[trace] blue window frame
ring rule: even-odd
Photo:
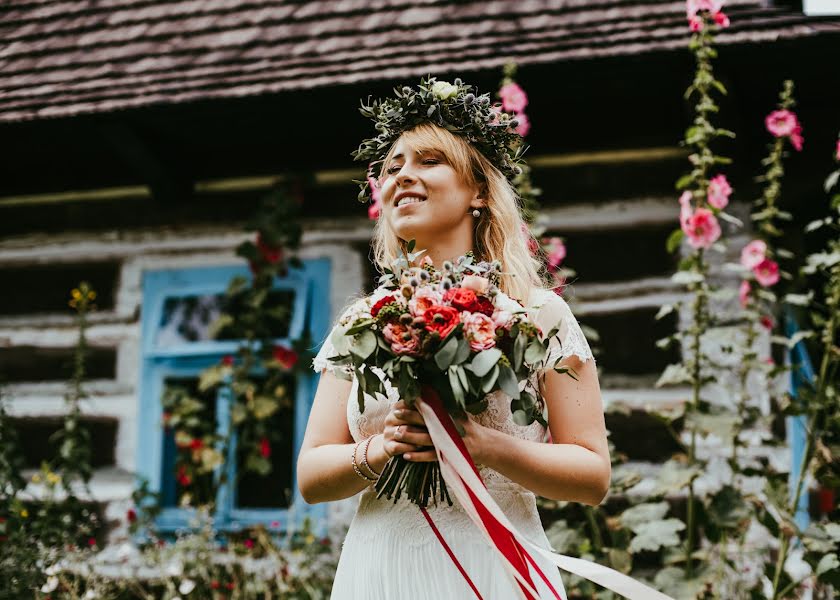
[[[235,340],[214,340],[207,334],[206,326],[215,319],[218,303],[233,276],[251,276],[245,266],[220,266],[187,269],[148,271],[143,276],[143,313],[141,323],[141,363],[137,473],[148,481],[150,490],[161,495],[162,510],[155,525],[160,531],[171,532],[188,526],[194,509],[177,507],[174,467],[175,455],[174,439],[162,427],[162,397],[167,382],[194,380],[205,368],[218,363],[226,355],[235,354],[239,343]],[[299,528],[304,518],[310,517],[319,536],[326,532],[326,505],[308,505],[299,493],[295,467],[318,380],[317,373],[305,371],[294,376],[291,423],[284,423],[284,428],[291,436],[291,464],[283,466],[292,495],[279,505],[262,507],[241,500],[237,482],[236,435],[232,435],[227,461],[213,473],[217,482],[226,468],[226,484],[220,486],[216,499],[215,525],[218,530],[234,531],[258,524],[275,525],[272,529],[286,530]],[[276,344],[287,345],[307,330],[316,343],[325,338],[330,322],[329,295],[330,263],[328,259],[304,260],[301,269],[290,269],[287,276],[276,279],[273,291],[290,300],[291,314]],[[207,398],[208,407],[216,419],[217,433],[228,434],[231,391],[223,384],[214,397]],[[182,307],[189,305],[188,314]]]

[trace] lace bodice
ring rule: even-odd
[[[567,303],[559,296],[548,290],[535,288],[530,296],[527,307],[532,319],[545,333],[560,323],[558,337],[552,340],[548,364],[552,364],[559,357],[577,356],[583,361],[594,359],[589,345]],[[366,395],[364,412],[360,412],[357,400],[357,383],[354,376],[347,403],[347,420],[350,432],[354,440],[359,441],[383,431],[385,419],[392,404],[399,400],[398,391],[385,380],[384,385],[388,395],[377,394],[376,398]],[[527,426],[520,426],[513,422],[510,407],[510,396],[499,390],[487,395],[488,408],[478,415],[469,415],[479,424],[499,430],[516,437],[539,442],[546,441],[548,433],[545,427],[536,421]],[[352,370],[346,367],[336,367],[327,359],[337,353],[329,335],[312,364],[315,371],[342,369],[352,376]],[[357,300],[340,317],[336,328],[350,315],[370,307],[378,300],[391,292],[380,288],[368,297]],[[517,485],[497,472],[478,464],[482,477],[487,485]],[[538,375],[536,372],[529,383],[522,382],[523,387],[530,384],[536,391]],[[503,295],[496,302],[516,302]],[[383,380],[385,375],[374,367],[374,372]]]

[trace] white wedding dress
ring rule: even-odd
[[[331,600],[440,600],[476,598],[474,593],[446,552],[418,507],[402,498],[396,503],[383,497],[378,500],[372,484],[359,494],[359,504],[344,541],[331,596]],[[446,542],[485,600],[513,599],[518,597],[514,581],[491,548],[451,492],[453,506],[444,503],[429,506],[428,511]],[[546,332],[562,321],[558,341],[554,339],[550,362],[560,356],[576,355],[583,361],[594,359],[586,339],[565,301],[549,290],[534,289],[527,305],[533,320]],[[479,472],[492,497],[522,535],[543,548],[551,549],[539,517],[534,493],[485,466],[478,465]],[[385,418],[397,396],[390,387],[388,397],[366,397],[364,414],[359,412],[355,379],[347,403],[347,420],[353,439],[358,441],[383,431]],[[510,396],[498,391],[488,395],[489,406],[482,414],[471,417],[481,424],[523,439],[539,442],[547,442],[548,432],[538,421],[526,427],[514,424],[510,410]],[[567,599],[558,568],[537,554],[536,560],[557,591]],[[328,337],[312,364],[316,371],[336,368],[326,360],[336,352]],[[370,305],[389,292],[378,288],[370,297],[357,301],[345,314],[358,311],[361,302]],[[539,590],[547,590],[543,580],[532,571],[532,578]]]

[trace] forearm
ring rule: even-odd
[[[580,445],[543,443],[520,439],[491,428],[484,428],[483,433],[481,463],[537,494],[550,499],[580,502],[591,505],[599,504],[608,490],[611,470],[609,460]]]
[[[297,472],[298,486],[306,502],[310,504],[338,500],[354,496],[374,483],[359,476],[352,467],[351,456],[356,443],[348,444],[327,444],[302,451],[298,459]],[[367,455],[368,463],[377,473],[381,473],[388,459],[382,447],[382,435],[377,435],[371,440]],[[361,472],[372,477],[362,463],[365,444],[361,443],[357,449],[356,462]]]

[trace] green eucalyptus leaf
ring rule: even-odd
[[[458,349],[459,342],[457,338],[452,337],[435,353],[434,358],[436,364],[440,370],[447,370],[452,363]]]
[[[373,353],[377,346],[377,342],[376,335],[370,330],[366,330],[355,336],[350,346],[350,352],[354,354],[362,360],[366,359]]]
[[[493,368],[488,375],[483,378],[482,381],[481,389],[485,394],[490,393],[497,381],[500,371],[498,364],[493,366]]]
[[[520,395],[519,385],[514,372],[511,368],[507,366],[499,365],[499,370],[498,383],[500,388],[513,399],[518,399]]]
[[[502,354],[501,350],[497,348],[489,348],[491,349],[484,350],[475,355],[471,363],[471,369],[477,377],[484,377],[498,361]]]

